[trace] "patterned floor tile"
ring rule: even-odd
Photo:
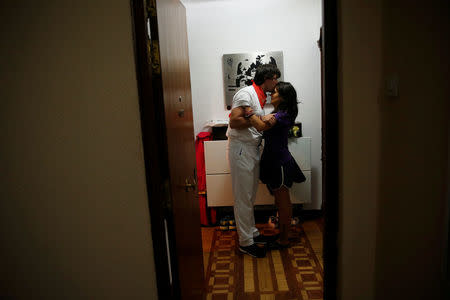
[[[235,231],[221,231],[216,228],[212,235],[209,255],[204,255],[207,260],[205,273],[206,273],[205,287],[207,300],[228,299],[288,300],[293,299],[323,299],[323,279],[322,242],[320,229],[316,224],[304,223],[305,227],[299,226],[293,227],[290,237],[292,245],[289,249],[269,251],[265,258],[256,259],[248,255],[244,255],[237,251],[238,239]],[[274,230],[264,225],[257,225],[263,234],[276,234]]]

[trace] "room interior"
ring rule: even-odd
[[[207,297],[242,294],[249,283],[243,284],[242,278],[254,277],[251,273],[236,274],[244,262],[244,257],[234,257],[235,247],[226,247],[233,258],[231,262],[237,266],[231,270],[217,269],[217,265],[211,254],[220,252],[213,245],[228,245],[231,239],[236,239],[235,226],[228,227],[228,218],[233,219],[233,197],[231,191],[231,180],[226,153],[227,140],[223,140],[224,125],[230,112],[224,79],[223,55],[230,54],[277,51],[282,51],[282,80],[291,82],[299,93],[299,114],[295,122],[301,123],[301,138],[290,137],[289,148],[307,178],[306,183],[294,184],[291,190],[291,200],[294,205],[294,217],[298,223],[292,228],[293,242],[297,237],[297,246],[291,249],[291,259],[286,251],[274,251],[273,256],[278,255],[282,272],[289,278],[290,294],[271,281],[276,269],[269,267],[273,262],[273,257],[262,263],[254,259],[256,284],[248,295],[284,298],[302,294],[304,299],[323,299],[323,246],[322,242],[323,220],[322,216],[321,109],[321,54],[318,44],[322,22],[322,7],[320,1],[278,1],[276,5],[271,1],[180,1],[185,4],[194,126],[195,136],[205,136],[204,132],[213,132],[212,140],[204,141],[204,162],[206,169],[206,187],[201,196],[205,198],[207,207],[202,218],[203,249]],[[255,215],[257,223],[264,228],[276,214],[273,198],[268,192],[264,184],[260,182],[255,205]],[[311,254],[311,260],[302,260],[303,266],[295,272],[288,272],[283,263],[288,266],[292,258],[296,265],[293,251]],[[264,108],[266,114],[274,110],[269,101]],[[228,288],[223,283],[233,282]],[[265,279],[261,274],[269,274]],[[232,274],[233,281],[227,275]]]
[[[227,121],[230,112],[226,107],[224,92],[222,58],[224,54],[253,52],[282,51],[284,67],[283,74],[284,80],[292,83],[298,92],[300,104],[297,120],[301,122],[303,136],[311,139],[310,151],[311,179],[311,200],[305,203],[305,209],[321,209],[322,200],[321,131],[321,88],[320,51],[317,44],[322,24],[322,7],[320,1],[298,1],[284,0],[277,3],[276,8],[271,1],[194,1],[181,1],[186,7],[187,32],[189,51],[189,60],[192,95],[194,133],[196,137],[201,131],[212,131],[208,124],[215,121]],[[274,108],[268,103],[265,108],[267,114]]]

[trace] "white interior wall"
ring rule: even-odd
[[[300,99],[298,121],[302,121],[303,135],[312,137],[312,203],[305,209],[320,209],[321,205],[321,138],[321,94],[320,71],[320,52],[317,45],[322,20],[320,0],[280,0],[276,2],[267,0],[230,0],[226,1],[200,0],[184,0],[187,12],[187,21],[195,136],[202,131],[208,131],[204,126],[207,121],[213,119],[228,119],[229,112],[225,106],[222,72],[222,54],[262,51],[283,51],[284,69],[284,80],[292,83],[296,89]],[[270,112],[272,106],[268,105],[265,111]]]

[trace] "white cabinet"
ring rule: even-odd
[[[232,191],[230,171],[228,161],[226,156],[227,140],[222,140],[218,141],[204,141],[207,196],[208,206],[232,206],[234,202]],[[292,203],[307,203],[311,202],[311,173],[310,160],[311,138],[306,137],[302,138],[294,138],[289,140],[288,148],[302,170],[307,180],[302,183],[295,183],[291,189],[291,199]],[[260,182],[257,193],[255,205],[269,205],[274,204],[274,198],[268,191],[266,186]]]
[[[306,181],[301,183],[294,183],[290,190],[291,202],[294,203],[311,203],[311,137],[303,137],[301,138],[293,138],[289,139],[288,144],[289,150],[301,169],[304,174],[306,178]]]
[[[231,176],[228,172],[227,174],[220,174],[206,175],[207,193],[207,200],[208,206],[233,206],[234,200],[232,190],[232,183]]]
[[[204,141],[205,159],[205,168],[206,174],[229,174],[230,170],[228,162],[226,155],[226,151],[228,140],[219,140],[215,141]]]
[[[293,203],[310,203],[311,201],[311,170],[308,171],[302,170],[303,173],[306,178],[306,181],[301,183],[293,183],[293,185],[290,190],[290,195],[292,204]]]

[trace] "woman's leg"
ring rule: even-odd
[[[279,216],[280,241],[280,243],[284,245],[288,244],[288,238],[289,230],[291,225],[292,213],[292,205],[290,199],[289,191],[286,186],[282,186],[282,187],[274,191],[273,191],[275,198],[275,203],[278,208]]]

